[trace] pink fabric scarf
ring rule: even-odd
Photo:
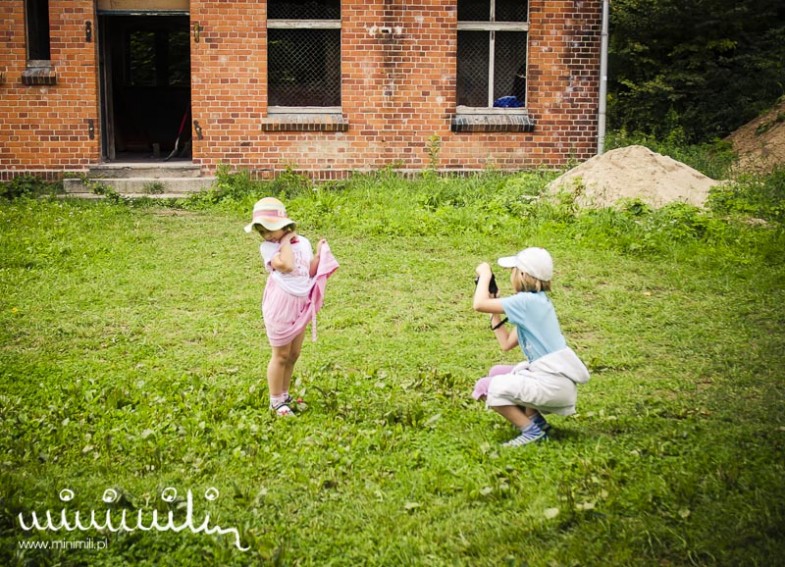
[[[306,321],[310,319],[312,326],[312,340],[316,341],[317,335],[316,324],[316,315],[323,305],[325,291],[327,280],[338,268],[339,264],[332,253],[327,242],[324,242],[320,250],[319,262],[316,273],[312,279],[311,288],[309,292],[309,304],[302,316]]]

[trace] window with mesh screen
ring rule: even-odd
[[[295,0],[283,1],[270,0],[268,4],[268,105],[272,107],[336,107],[341,105],[340,62],[341,31],[340,26],[340,0],[299,1]]]
[[[514,0],[458,0],[458,55],[457,102],[459,106],[474,108],[524,108],[526,103],[526,66],[528,23],[528,3]]]

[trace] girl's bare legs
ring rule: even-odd
[[[300,356],[305,335],[305,329],[301,334],[296,337],[290,345],[289,361],[286,366],[284,374],[283,388],[282,392],[288,392],[289,390],[295,364]]]
[[[290,343],[280,347],[272,347],[272,355],[267,367],[267,377],[270,397],[279,396],[289,390],[294,367],[300,355],[305,334],[305,330]]]
[[[526,445],[543,439],[547,439],[547,433],[533,420],[540,414],[535,410],[512,405],[513,406],[494,406],[493,409],[501,415],[522,432],[519,436],[503,444],[503,446],[510,447],[516,447]]]
[[[531,417],[533,417],[536,411],[529,408],[525,408],[515,405],[508,406],[493,406],[492,409],[501,415],[517,428],[521,429],[527,426],[531,423]]]

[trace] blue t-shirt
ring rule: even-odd
[[[566,342],[560,330],[559,323],[553,305],[545,292],[534,293],[530,292],[520,292],[513,296],[503,298],[502,303],[505,313],[510,322],[516,325],[519,343],[524,354],[530,362],[545,355],[567,347]]]

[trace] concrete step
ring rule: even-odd
[[[154,178],[158,179],[177,178],[198,178],[201,174],[200,166],[194,164],[190,161],[154,162],[131,163],[127,162],[106,163],[90,167],[87,177],[104,179],[111,178]]]
[[[155,199],[182,199],[187,197],[187,194],[177,193],[165,193],[161,194],[153,194],[149,195],[143,194],[134,194],[120,195],[126,199],[140,199],[144,198]],[[68,198],[92,200],[106,199],[106,196],[93,193],[69,193],[67,194],[61,194],[57,196],[60,198]]]
[[[123,196],[150,197],[174,196],[179,198],[208,189],[213,185],[216,177],[167,177],[99,178],[89,176],[88,186],[83,179],[68,178],[64,180],[64,190],[67,195],[74,196],[95,195],[94,186],[98,184],[111,189]]]

